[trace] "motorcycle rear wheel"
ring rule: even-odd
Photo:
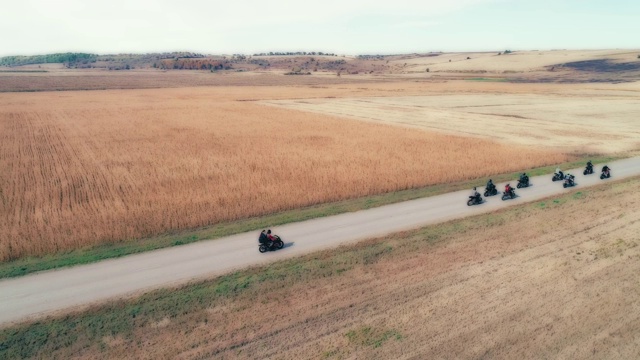
[[[259,247],[259,252],[262,253],[266,253],[264,252],[268,251],[268,249],[266,245],[262,244]]]

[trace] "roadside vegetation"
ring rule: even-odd
[[[630,340],[638,336],[637,281],[640,253],[637,234],[640,229],[640,208],[632,205],[640,201],[640,179],[636,178],[589,188],[491,213],[383,237],[246,270],[173,289],[157,290],[130,300],[120,300],[74,313],[0,329],[0,358],[119,358],[124,357],[147,358],[318,358],[396,358],[402,356],[429,358],[479,358],[560,357],[581,358],[585,357],[610,358],[611,353],[629,359],[639,348]]]

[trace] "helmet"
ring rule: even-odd
[[[271,229],[267,230],[267,234],[271,234],[271,230],[269,230]]]
[[[492,179],[489,179],[489,182],[492,182]]]
[[[476,190],[476,187],[474,187],[473,190]]]
[[[526,176],[526,173],[522,173],[523,176]]]

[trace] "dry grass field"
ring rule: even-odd
[[[6,94],[0,98],[0,195],[0,261],[31,255],[39,255],[87,246],[149,236],[182,229],[188,229],[315,204],[428,185],[467,179],[566,161],[567,155],[535,149],[516,148],[495,142],[342,119],[328,116],[277,108],[236,99],[257,98],[288,98],[305,96],[305,90],[273,87],[272,88],[229,88]],[[334,93],[332,89],[308,89],[306,96]],[[516,151],[519,157],[507,162],[499,161]]]
[[[640,121],[636,118],[640,111],[640,83],[605,86],[601,85],[563,87],[559,86],[553,88],[552,93],[506,93],[506,89],[518,87],[508,85],[494,91],[475,91],[471,88],[464,93],[429,94],[425,96],[365,97],[327,99],[305,99],[270,101],[266,103],[287,108],[345,117],[380,123],[399,125],[450,134],[469,136],[534,147],[554,148],[563,152],[578,151],[583,152],[616,153],[640,148]]]
[[[640,320],[638,274],[640,270],[640,179],[634,179],[574,192],[532,204],[345,247],[234,274],[183,289],[159,291],[136,300],[95,307],[88,312],[6,330],[0,337],[6,336],[8,354],[36,357],[79,358],[204,359],[276,358],[281,359],[476,359],[480,358],[503,359],[631,359],[640,357]],[[43,333],[56,334],[44,339]]]
[[[341,84],[354,83],[369,83],[372,79],[365,77],[352,77],[344,76],[338,77],[333,74],[317,74],[313,76],[285,76],[278,74],[264,72],[242,73],[215,73],[200,71],[147,71],[143,70],[129,71],[73,70],[57,70],[53,69],[46,72],[26,72],[5,70],[0,72],[0,93],[12,92],[57,91],[82,90],[128,89],[174,88],[202,86],[263,86],[280,85],[284,86]]]
[[[436,56],[401,58],[393,60],[389,63],[397,65],[406,64],[405,71],[417,71],[424,72],[426,67],[429,67],[431,72],[477,72],[506,74],[517,72],[519,73],[544,70],[548,67],[572,62],[608,59],[618,62],[635,62],[640,51],[628,50],[556,50],[554,51],[518,51],[508,54],[498,55],[498,52],[463,53],[446,53]]]

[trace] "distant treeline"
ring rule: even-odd
[[[75,63],[81,61],[94,61],[97,59],[98,55],[86,53],[57,53],[55,54],[27,56],[9,56],[0,58],[0,66],[14,66],[34,64],[55,63]]]
[[[252,55],[255,56],[307,56],[311,55],[326,56],[335,56],[337,55],[333,53],[315,52],[269,52],[267,53],[257,53]]]
[[[153,64],[153,68],[167,69],[190,70],[228,70],[233,68],[231,62],[225,59],[217,59],[205,58],[201,59],[191,58],[178,58],[172,59],[162,60]]]

